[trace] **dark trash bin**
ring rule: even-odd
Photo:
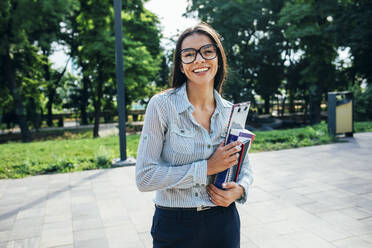
[[[330,135],[344,134],[352,138],[354,129],[353,122],[353,96],[352,92],[346,91],[342,92],[328,92],[328,131]]]

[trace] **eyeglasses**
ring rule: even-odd
[[[217,57],[217,46],[214,44],[208,44],[201,47],[197,50],[193,48],[188,48],[181,50],[181,61],[185,64],[189,64],[195,61],[198,53],[205,59],[207,60],[211,60]]]

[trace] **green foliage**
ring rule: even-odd
[[[332,143],[336,141],[333,137],[328,135],[327,125],[326,123],[323,123],[312,126],[308,126],[304,128],[300,128],[284,130],[279,130],[260,132],[255,132],[256,137],[252,146],[251,152],[265,151],[285,149],[323,144]]]
[[[353,100],[353,105],[354,117],[356,121],[368,121],[372,120],[372,86],[370,83],[362,92],[362,88],[357,84],[352,87],[353,95],[354,99]]]

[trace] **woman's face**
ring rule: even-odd
[[[202,49],[197,53],[194,61],[188,64],[181,62],[181,71],[186,75],[189,84],[195,84],[204,85],[209,84],[212,88],[214,84],[214,78],[217,72],[218,68],[218,57],[216,54],[215,58],[208,60],[208,56],[213,57],[213,52],[217,53],[217,49],[212,41],[207,35],[195,33],[185,38],[182,43],[181,48],[183,60],[188,59],[191,61],[196,50]],[[200,53],[204,54],[202,57]]]

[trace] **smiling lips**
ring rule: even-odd
[[[195,73],[203,72],[209,70],[209,68],[205,67],[201,68],[198,68],[192,71]]]

